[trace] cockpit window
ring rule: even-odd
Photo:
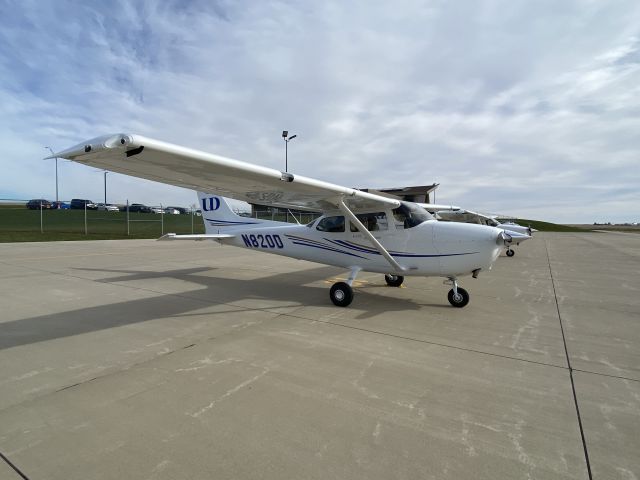
[[[433,216],[423,209],[415,204],[407,202],[401,202],[401,205],[392,211],[396,222],[396,227],[402,227],[406,229],[412,228],[426,221],[433,219]]]
[[[345,232],[345,220],[344,216],[332,216],[323,218],[319,221],[316,227],[317,230],[327,232]]]

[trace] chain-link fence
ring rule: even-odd
[[[187,208],[161,205],[151,206],[128,202],[124,204],[94,204],[87,200],[78,200],[52,202],[42,199],[30,200],[0,199],[0,242],[96,239],[145,238],[156,238],[166,233],[189,234],[204,233],[204,227],[200,211],[193,205]],[[254,218],[284,222],[305,224],[317,218],[320,214],[263,207],[258,209],[254,207],[253,214],[237,212],[241,215],[250,215]]]
[[[127,203],[122,205],[104,204],[94,204],[87,201],[74,200],[70,201],[50,202],[46,200],[3,200],[0,204],[0,240],[8,241],[33,240],[78,239],[82,237],[101,238],[151,238],[158,237],[168,232],[183,234],[203,233],[204,229],[200,212],[193,207],[168,207],[163,205],[151,206]]]

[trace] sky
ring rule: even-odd
[[[435,202],[453,204],[477,211],[565,223],[640,222],[640,3],[636,0],[529,0],[337,1],[92,1],[0,0],[0,199],[55,198],[55,160],[43,160],[50,148],[57,152],[94,137],[110,133],[134,133],[284,171],[283,129],[298,136],[288,144],[290,172],[350,187],[386,188],[439,183]],[[107,202],[188,205],[197,201],[194,192],[112,173],[107,175]],[[104,172],[79,164],[58,160],[59,197],[104,200]]]

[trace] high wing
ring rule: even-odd
[[[439,211],[455,211],[462,210],[460,206],[441,204],[423,203],[419,203],[419,205],[430,213],[435,214]]]
[[[186,188],[215,194],[257,204],[314,211],[337,210],[342,202],[350,209],[357,211],[381,209],[387,207],[395,208],[400,205],[399,200],[389,198],[321,181],[223,157],[132,134],[112,134],[92,139],[46,158],[60,157],[102,169]]]

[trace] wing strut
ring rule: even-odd
[[[397,272],[406,272],[408,268],[400,265],[389,253],[384,247],[371,233],[360,221],[346,205],[341,197],[338,203],[338,207],[351,221],[362,234],[369,239],[372,244]]]

